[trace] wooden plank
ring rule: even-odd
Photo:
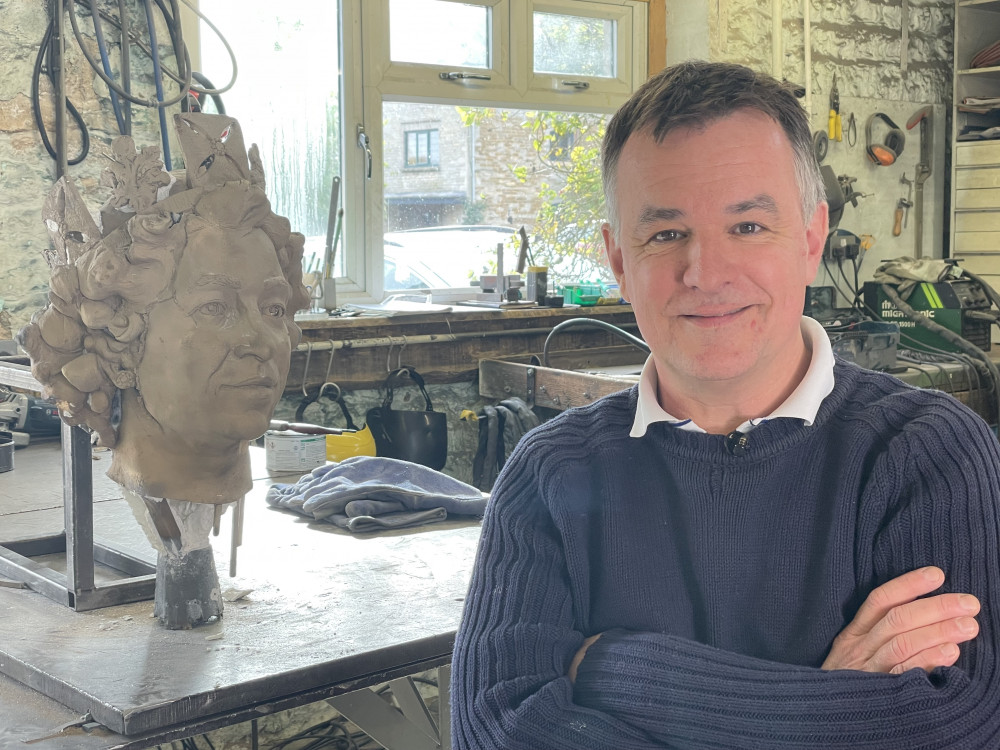
[[[519,397],[530,405],[561,410],[590,403],[597,399],[630,387],[635,381],[630,379],[616,378],[494,360],[482,360],[479,364],[479,392],[484,397],[499,399]]]

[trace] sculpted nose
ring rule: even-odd
[[[269,330],[263,316],[258,310],[245,310],[235,333],[236,337],[233,350],[237,357],[254,356],[262,360],[268,359],[274,356],[274,333]]]

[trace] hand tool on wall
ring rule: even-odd
[[[909,200],[902,197],[898,200],[894,218],[893,236],[900,236],[905,222],[905,217],[909,208],[914,204]]]
[[[900,179],[900,183],[908,186],[908,193],[906,198],[900,198],[896,207],[893,234],[895,236],[900,236],[902,229],[906,226],[906,222],[908,215],[908,209],[913,206],[911,199],[913,182],[907,178],[904,171]]]
[[[932,117],[933,107],[929,105],[921,108],[910,117],[906,124],[906,129],[911,130],[918,124],[920,125],[920,160],[916,167],[916,175],[914,181],[916,188],[915,206],[916,210],[915,243],[914,257],[920,259],[923,253],[923,186],[932,173],[932,159],[933,137]]]
[[[840,113],[840,102],[836,74],[834,74],[833,81],[830,93],[830,108],[828,126],[828,136],[829,140],[842,141],[842,119]]]
[[[857,125],[855,115],[852,111],[848,117],[847,138],[848,143],[852,148],[857,144]]]

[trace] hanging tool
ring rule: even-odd
[[[893,236],[900,236],[903,228],[908,210],[914,204],[909,200],[902,197],[898,200],[894,218]]]
[[[852,148],[857,144],[857,125],[855,115],[852,111],[848,117],[847,136],[847,142]]]
[[[933,132],[932,119],[933,109],[929,104],[915,112],[906,123],[906,128],[911,131],[918,123],[920,127],[920,160],[917,165],[914,183],[916,190],[915,204],[916,212],[915,243],[914,257],[920,259],[923,255],[923,198],[924,184],[932,173],[932,160]]]
[[[904,172],[900,179],[900,183],[908,186],[908,193],[906,198],[901,197],[898,201],[895,213],[893,233],[894,236],[900,236],[902,230],[906,225],[908,214],[908,209],[913,206],[911,199],[913,182],[906,177]]]
[[[835,72],[830,93],[830,108],[828,126],[828,136],[829,140],[842,141],[842,119],[840,113],[840,102],[836,74]]]

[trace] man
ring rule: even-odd
[[[827,232],[827,213],[805,113],[785,87],[740,66],[689,62],[649,80],[613,118],[604,140],[603,169],[611,224],[603,227],[608,259],[652,352],[637,386],[551,420],[522,440],[494,488],[454,657],[452,691],[454,748],[559,748],[1000,748],[1000,682],[996,642],[1000,616],[1000,446],[986,425],[953,399],[835,359],[822,328],[801,316],[805,288],[816,272]]]

